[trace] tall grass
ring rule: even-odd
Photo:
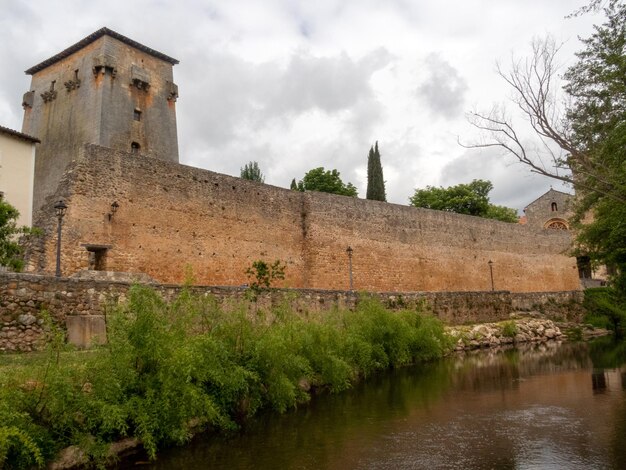
[[[440,357],[450,346],[440,322],[417,311],[390,312],[373,300],[362,300],[355,311],[335,310],[330,312],[297,314],[284,305],[268,311],[258,310],[245,303],[226,310],[220,308],[214,299],[183,292],[173,303],[165,303],[153,290],[135,285],[131,290],[127,302],[111,308],[107,315],[108,344],[90,355],[59,354],[59,341],[51,341],[49,353],[26,367],[4,367],[0,374],[0,466],[19,469],[42,465],[64,447],[78,444],[96,464],[105,462],[108,444],[125,437],[138,437],[153,459],[160,446],[185,443],[200,428],[227,433],[261,409],[272,409],[282,413],[308,400],[316,390],[342,391],[376,371]],[[51,338],[59,338],[51,325]]]

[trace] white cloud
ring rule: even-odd
[[[515,169],[489,157],[484,165],[456,144],[457,134],[471,140],[472,129],[465,125],[462,112],[473,105],[484,108],[506,97],[506,89],[493,72],[496,59],[506,61],[513,49],[522,55],[532,37],[551,31],[559,39],[571,40],[564,49],[567,58],[577,48],[576,35],[588,35],[594,16],[563,20],[573,8],[569,0],[519,2],[514,0],[454,2],[454,9],[447,2],[398,0],[378,1],[235,0],[231,1],[182,0],[175,2],[152,0],[93,2],[85,0],[34,0],[27,2],[0,0],[0,61],[3,71],[0,81],[0,124],[17,129],[21,128],[21,97],[30,84],[22,71],[51,56],[104,25],[181,61],[173,71],[180,90],[177,112],[181,162],[235,175],[247,161],[257,160],[269,183],[285,186],[313,167],[337,168],[345,179],[354,182],[364,196],[367,152],[375,140],[379,141],[389,201],[405,204],[416,186],[447,184],[469,176],[493,180],[496,199],[520,207],[549,187],[550,181],[526,183],[525,170]]]
[[[465,96],[468,89],[467,83],[460,75],[458,71],[438,54],[432,53],[427,56],[424,62],[427,70],[427,79],[418,87],[417,92],[422,99],[429,107],[432,113],[447,118],[452,118],[456,117],[463,112],[465,103]]]

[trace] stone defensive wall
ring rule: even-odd
[[[68,340],[77,346],[86,347],[106,336],[106,314],[107,306],[126,299],[132,283],[128,281],[100,280],[77,278],[58,278],[51,276],[0,272],[0,352],[31,351],[42,347],[44,334],[44,322],[42,311],[46,311],[54,321],[67,329]],[[576,304],[582,301],[582,291],[561,292],[515,293],[504,291],[470,292],[382,292],[366,294],[353,291],[309,289],[278,289],[260,294],[258,301],[259,308],[266,308],[286,302],[296,311],[322,311],[334,308],[353,308],[365,294],[378,299],[386,306],[393,309],[414,308],[418,305],[425,311],[435,315],[450,325],[507,320],[514,311],[538,311],[549,317],[561,319],[571,316]],[[196,294],[211,295],[227,309],[230,305],[246,298],[246,287],[193,286],[189,288]],[[166,300],[173,300],[184,289],[179,285],[150,284]]]
[[[571,240],[569,232],[538,229],[475,217],[315,192],[303,193],[215,173],[210,171],[88,144],[79,158],[69,165],[55,195],[49,198],[34,223],[46,233],[31,249],[28,271],[53,273],[55,265],[56,227],[53,204],[63,198],[69,207],[63,223],[62,270],[65,276],[89,268],[96,258],[97,269],[147,274],[158,282],[180,284],[191,271],[197,284],[237,286],[250,282],[244,272],[256,260],[286,262],[286,279],[279,287],[293,288],[349,290],[350,264],[346,249],[352,247],[353,290],[411,292],[474,291],[549,292],[579,290],[580,286],[575,259],[567,255]],[[119,203],[119,210],[111,214],[112,202]],[[488,261],[492,261],[493,287]]]

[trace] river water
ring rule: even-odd
[[[156,469],[408,469],[626,469],[626,346],[613,343],[608,337],[593,343],[554,343],[504,351],[486,351],[445,359],[435,363],[397,370],[364,381],[352,390],[336,395],[325,394],[317,397],[308,405],[284,415],[267,414],[250,422],[240,434],[226,438],[205,435],[197,438],[188,446],[163,452],[156,463],[141,467]],[[126,462],[131,465],[142,457]]]

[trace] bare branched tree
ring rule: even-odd
[[[613,180],[601,161],[593,158],[582,148],[574,144],[565,114],[567,107],[563,100],[559,98],[559,66],[557,62],[557,55],[562,46],[549,36],[544,39],[532,41],[532,56],[523,60],[512,58],[510,70],[506,71],[498,64],[497,72],[509,86],[513,94],[511,100],[530,126],[538,140],[533,144],[528,142],[520,133],[520,128],[516,125],[504,106],[496,105],[487,113],[475,111],[468,114],[468,122],[481,131],[481,140],[468,144],[458,141],[464,148],[500,148],[530,168],[532,172],[571,184],[577,189],[596,192],[624,203],[623,191],[615,191],[620,183]]]
[[[568,18],[576,17],[592,12],[596,12],[607,6],[609,7],[613,7],[618,4],[621,0],[591,0],[588,4],[584,5],[578,9],[571,14],[565,17]]]

